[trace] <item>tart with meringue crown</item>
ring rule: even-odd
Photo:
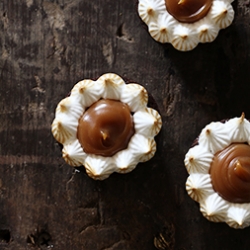
[[[242,113],[241,117],[234,118],[224,122],[213,122],[207,125],[202,131],[198,139],[198,143],[194,147],[190,148],[185,157],[184,163],[189,174],[186,184],[187,191],[191,198],[200,204],[200,210],[207,219],[214,222],[225,222],[231,227],[236,228],[244,228],[250,226],[250,123]]]
[[[91,80],[84,80],[77,83],[71,91],[71,95],[59,102],[56,109],[55,118],[51,127],[53,135],[57,141],[63,145],[62,154],[65,161],[70,165],[74,167],[84,165],[86,169],[87,174],[94,179],[102,180],[108,177],[114,172],[123,173],[127,173],[133,170],[139,162],[147,161],[153,157],[156,151],[156,144],[154,138],[159,132],[162,125],[162,121],[158,112],[151,108],[147,107],[148,99],[147,91],[141,85],[133,83],[126,84],[120,76],[112,73],[108,73],[103,75],[95,81]]]
[[[138,9],[139,17],[147,24],[150,35],[157,41],[163,43],[171,43],[175,49],[182,51],[189,51],[195,48],[200,43],[205,43],[214,41],[218,34],[220,29],[223,29],[229,26],[232,22],[234,18],[234,11],[231,5],[232,0],[139,0]]]

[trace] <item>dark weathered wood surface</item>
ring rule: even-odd
[[[187,53],[178,52],[170,46],[157,43],[149,36],[147,29],[138,16],[136,1],[110,0],[0,0],[0,206],[0,250],[46,249],[52,247],[57,250],[71,249],[98,250],[155,250],[153,242],[155,236],[165,230],[168,235],[171,249],[182,250],[219,249],[223,250],[236,249],[250,249],[250,228],[235,230],[222,223],[212,223],[203,218],[196,203],[190,199],[185,190],[185,183],[187,175],[183,162],[184,156],[194,139],[205,125],[212,121],[241,115],[243,110],[250,119],[250,15],[249,0],[238,0],[233,3],[236,14],[233,24],[225,30],[221,31],[215,42],[198,46],[195,50]],[[132,173],[124,175],[114,174],[105,181],[94,181],[86,175],[83,168],[76,172],[61,159],[61,149],[51,135],[50,125],[54,117],[54,110],[57,104],[70,90],[75,83],[82,79],[98,77],[105,72],[114,72],[128,79],[142,84],[150,93],[157,104],[163,120],[163,128],[157,139],[158,150],[154,158],[146,163],[140,164]]]

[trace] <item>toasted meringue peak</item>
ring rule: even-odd
[[[233,118],[225,122],[213,122],[207,125],[202,131],[198,139],[198,143],[187,152],[184,162],[189,175],[186,182],[186,189],[191,198],[200,203],[200,209],[202,213],[208,220],[216,222],[226,222],[231,227],[236,228],[244,228],[250,225],[250,203],[234,203],[227,201],[220,196],[213,188],[210,173],[210,168],[215,154],[226,148],[233,143],[247,143],[250,145],[249,141],[250,133],[250,122],[245,117],[244,113],[239,117]]]
[[[53,122],[51,127],[52,133],[55,138],[59,143],[63,144],[76,139],[76,132],[78,124],[78,121],[73,118],[74,117],[69,117],[69,119],[66,119],[65,116],[60,116],[62,117],[55,118]]]
[[[172,45],[178,50],[183,51],[188,51],[194,49],[197,45],[199,41],[198,42],[198,37],[196,32],[193,31],[190,24],[180,24],[176,26],[173,31],[172,41]]]
[[[186,167],[189,174],[193,173],[197,173],[208,174],[209,172],[210,165],[212,161],[213,157],[213,155],[211,152],[207,151],[207,149],[198,145],[195,146],[189,149],[188,153],[186,154],[184,162],[185,162]]]
[[[177,24],[175,19],[170,15],[166,13],[164,13],[158,17],[158,19],[155,23],[154,21],[150,22],[149,27],[148,25],[149,31],[149,32],[154,39],[159,42],[164,43],[170,42],[170,40],[172,36],[174,26]]]
[[[125,149],[125,150],[119,152],[115,155],[114,160],[117,167],[116,172],[121,173],[127,173],[131,171],[135,168],[138,163],[139,159],[139,155],[137,158],[135,155],[131,154],[131,152],[129,149]]]
[[[107,178],[111,175],[110,174],[114,172],[116,168],[110,158],[111,157],[104,157],[95,155],[88,155],[85,161],[85,166],[87,174],[91,177],[96,180],[102,180]]]
[[[155,135],[159,133],[160,130],[162,125],[162,121],[160,116],[158,112],[155,110],[151,108],[146,108],[146,109],[136,112],[133,117],[134,117],[135,128],[138,133],[143,135],[148,136],[154,137]]]
[[[209,220],[214,222],[218,222],[225,221],[227,216],[228,204],[228,202],[227,202],[220,197],[217,193],[213,193],[212,195],[207,196],[204,202],[202,203],[200,203],[200,210],[205,217]]]
[[[171,43],[175,49],[182,51],[188,51],[193,49],[200,43],[212,42],[217,36],[220,29],[223,29],[227,27],[232,23],[234,16],[234,11],[231,4],[234,0],[214,0],[211,7],[206,16],[199,20],[195,22],[188,24],[177,20],[171,15],[168,12],[165,5],[165,0],[139,0],[138,9],[139,15],[144,22],[148,25],[148,29],[151,36],[157,41],[161,43]],[[182,4],[182,0],[178,3]]]
[[[122,89],[122,88],[125,84],[125,83],[121,77],[115,74],[111,73],[109,73],[102,75],[98,80],[98,82],[102,83],[104,86],[103,96],[101,96],[105,99],[110,99],[119,100],[121,95]]]
[[[156,151],[156,143],[154,139],[148,139],[147,142],[147,150],[144,154],[144,155],[141,156],[140,159],[141,162],[145,162],[151,159],[154,155]]]
[[[198,36],[200,43],[205,43],[214,41],[217,36],[219,32],[219,27],[212,24],[207,21],[207,18],[205,18],[203,19],[197,23],[197,28]]]
[[[131,140],[128,147],[135,156],[138,157],[140,162],[144,162],[147,161],[153,157],[156,151],[156,144],[153,138],[147,138],[144,136],[137,133],[131,138]]]
[[[125,84],[124,80],[118,75],[112,73],[108,73],[103,75],[95,81],[89,80],[84,80],[77,83],[73,88],[70,96],[60,101],[56,109],[55,118],[51,126],[52,133],[56,140],[63,145],[62,155],[66,162],[73,167],[83,165],[85,166],[87,174],[94,179],[102,180],[106,178],[114,172],[125,173],[132,171],[136,166],[140,162],[146,161],[153,157],[156,150],[156,146],[154,138],[160,131],[162,124],[161,118],[159,114],[156,110],[147,107],[148,97],[146,89],[140,85],[133,83],[129,84]],[[80,119],[86,110],[93,104],[101,99],[111,99],[118,100],[128,105],[132,116],[135,130],[135,134],[131,138],[126,149],[120,151],[111,156],[107,157],[91,154],[86,154],[77,137],[77,131]]]
[[[141,85],[133,83],[131,83],[125,85],[122,92],[121,93],[121,102],[126,103],[129,105],[131,112],[135,112],[142,109],[146,107],[148,102],[148,95],[146,89],[141,86]]]
[[[229,143],[228,132],[230,132],[225,129],[225,124],[224,124],[220,122],[212,122],[203,129],[199,137],[199,144],[207,148],[213,153],[214,153],[221,150],[226,147]]]
[[[80,116],[81,116],[84,111],[84,107],[75,99],[77,98],[70,97],[72,98],[67,97],[62,100],[61,100],[57,106],[56,111],[56,117],[68,116],[77,118]]]
[[[235,228],[244,228],[250,225],[250,204],[233,204],[228,210],[228,217],[227,221],[226,221],[229,226]]]
[[[74,97],[83,107],[88,107],[92,105],[95,102],[100,99],[103,93],[103,86],[99,82],[90,80],[84,80],[79,82],[73,87],[73,88],[71,92],[70,98]]]
[[[63,144],[70,140],[75,140],[76,136],[76,130],[78,125],[78,121],[75,119],[78,119],[84,111],[84,108],[73,98],[66,97],[66,98],[59,102],[58,107],[57,105],[56,111],[55,118],[51,126],[52,133],[56,140],[62,144]]]
[[[149,0],[140,0],[139,3],[138,8],[139,14],[143,21],[147,23],[151,20],[154,19],[156,19],[159,14],[164,13],[165,9],[165,2],[161,0],[153,0],[155,1]]]
[[[190,197],[194,200],[198,202],[205,198],[205,196],[212,194],[214,191],[211,183],[211,179],[209,174],[202,174],[196,173],[189,176],[186,183],[186,189]]]
[[[220,29],[223,29],[229,26],[232,22],[234,18],[234,11],[230,3],[226,1],[216,0],[215,0],[212,5],[210,15],[211,15],[211,19],[217,24]]]
[[[81,146],[78,140],[76,140],[71,143],[67,144],[64,146],[62,151],[64,160],[70,165],[74,167],[79,166],[81,166],[87,156],[87,154],[83,151]]]
[[[230,133],[231,141],[234,142],[249,142],[250,132],[250,122],[244,118],[244,112],[241,117],[237,117],[229,120],[225,125],[227,127],[227,131]]]

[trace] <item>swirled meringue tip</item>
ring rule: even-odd
[[[151,108],[147,107],[148,103],[148,94],[145,88],[139,84],[133,83],[126,84],[124,80],[119,75],[112,73],[107,73],[95,80],[86,79],[79,82],[73,86],[70,96],[65,98],[58,103],[55,113],[55,117],[50,128],[55,139],[63,145],[62,155],[67,164],[76,167],[81,165],[85,166],[86,172],[90,177],[96,180],[102,180],[108,178],[113,172],[122,173],[127,173],[133,170],[139,162],[143,162],[147,161],[153,157],[156,151],[156,144],[154,138],[160,131],[162,124],[161,116],[157,111]],[[106,99],[120,101],[128,106],[131,114],[134,133],[130,139],[126,148],[117,152],[113,155],[106,156],[90,153],[86,153],[77,136],[80,119],[91,105],[102,99]]]
[[[243,112],[240,117],[236,117],[225,121],[226,122],[212,122],[206,126],[201,132],[198,138],[197,144],[190,148],[186,154],[184,161],[185,166],[189,175],[186,182],[186,189],[188,194],[192,199],[200,204],[200,210],[204,217],[213,222],[226,222],[231,228],[240,229],[250,226],[250,202],[242,203],[232,202],[225,199],[218,193],[214,189],[212,182],[210,171],[210,168],[216,154],[220,152],[232,144],[246,144],[250,145],[249,141],[250,135],[250,122],[245,118],[245,114]]]
[[[206,43],[214,41],[218,34],[220,29],[223,29],[229,26],[232,22],[234,18],[234,11],[231,4],[234,0],[213,0],[212,4],[207,14],[202,18],[192,23],[180,22],[169,13],[166,8],[165,0],[139,0],[138,9],[139,15],[143,21],[148,26],[148,30],[153,39],[161,43],[168,43],[172,44],[174,48],[180,51],[189,51],[195,48],[200,43]]]
[[[230,227],[237,228],[241,229],[249,226],[250,224],[250,204],[235,204],[229,208],[228,211],[228,217],[226,222]]]
[[[198,202],[203,199],[204,199],[204,197],[209,195],[213,193],[214,192],[212,186],[211,179],[209,174],[202,174],[196,173],[189,176],[186,183],[186,189],[190,197],[194,200]]]

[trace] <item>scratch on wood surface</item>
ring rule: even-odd
[[[173,113],[175,109],[175,106],[178,101],[180,101],[181,84],[180,86],[180,84],[174,85],[176,86],[171,86],[171,77],[169,81],[167,81],[165,91],[166,94],[163,100],[163,104],[165,108],[167,117],[168,116],[171,116]]]
[[[118,28],[116,34],[118,39],[121,39],[129,43],[134,43],[134,38],[131,36],[126,28],[126,26],[123,22]]]
[[[33,88],[32,87],[32,91],[36,91],[41,93],[45,93],[45,90],[41,87],[42,83],[41,78],[40,80],[39,76],[35,75],[34,77],[37,84],[37,86]]]
[[[71,183],[72,182],[73,182],[74,177],[76,173],[76,171],[74,171],[67,182],[66,183],[66,188],[67,196],[67,200],[70,201],[71,199],[71,195],[69,193],[69,188],[70,190],[69,186]]]

